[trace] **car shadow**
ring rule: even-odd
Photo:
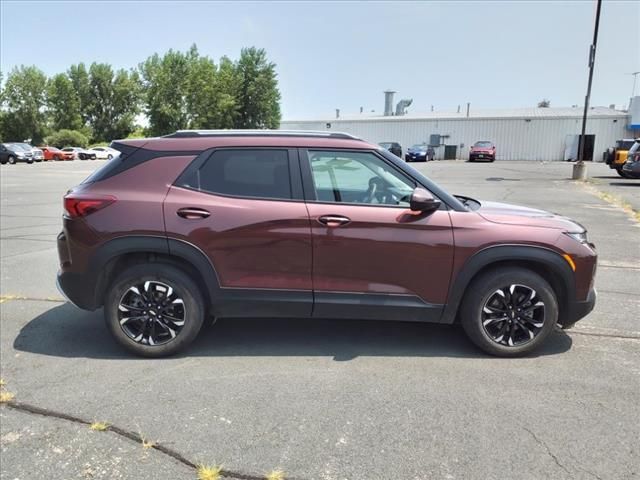
[[[468,340],[459,326],[420,323],[352,320],[294,319],[220,319],[212,327],[210,322],[206,323],[196,341],[178,357],[203,356],[221,357],[238,356],[254,357],[266,356],[331,356],[336,361],[347,361],[363,356],[488,358]],[[19,351],[66,358],[139,359],[123,349],[113,340],[102,319],[102,310],[88,313],[65,302],[39,315],[22,327],[12,346]],[[572,340],[565,332],[555,331],[543,346],[529,356],[545,356],[563,353],[571,348]]]
[[[609,183],[610,186],[629,187],[640,187],[640,182],[634,182],[636,183],[630,182],[613,182]]]

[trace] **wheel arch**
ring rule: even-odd
[[[94,302],[95,308],[102,306],[105,293],[108,287],[122,269],[134,264],[145,263],[166,263],[174,266],[184,271],[195,279],[209,306],[218,295],[219,287],[218,278],[214,268],[207,256],[197,247],[187,241],[170,238],[150,236],[125,236],[108,241],[100,247],[92,257],[90,263],[89,271],[98,272],[94,284]]]
[[[514,267],[525,268],[533,271],[548,281],[556,294],[559,310],[559,320],[565,318],[569,311],[571,299],[575,298],[575,280],[573,272],[564,258],[558,253],[548,248],[531,245],[499,245],[485,248],[475,254],[467,260],[456,277],[451,283],[447,302],[440,323],[452,323],[456,322],[460,306],[467,288],[475,279],[489,271],[505,267]]]

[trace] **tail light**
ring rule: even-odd
[[[117,200],[116,197],[109,195],[85,195],[71,193],[64,197],[64,209],[66,214],[71,218],[83,217],[104,208],[113,203]]]

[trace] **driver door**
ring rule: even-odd
[[[453,238],[451,221],[446,207],[431,213],[416,214],[409,209],[410,194],[417,185],[415,181],[374,151],[320,150],[303,150],[300,155],[307,208],[310,216],[313,248],[313,261],[314,317],[370,318],[437,321],[446,300],[453,261]]]

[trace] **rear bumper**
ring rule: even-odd
[[[76,274],[77,273],[59,271],[57,275],[56,283],[59,291],[69,302],[82,309],[92,311],[96,309],[94,283],[88,280],[86,275]]]
[[[560,323],[563,329],[569,329],[577,322],[589,314],[594,308],[597,297],[597,292],[595,288],[591,288],[585,301],[576,301],[570,304],[566,316]]]

